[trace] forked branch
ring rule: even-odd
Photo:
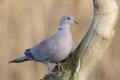
[[[115,0],[93,0],[94,10],[94,17],[92,22],[89,28],[84,37],[77,48],[75,50],[72,54],[63,64],[64,70],[60,72],[61,73],[57,76],[46,76],[41,80],[87,80],[88,77],[91,72],[95,67],[100,60],[102,56],[103,56],[105,51],[110,43],[111,40],[113,36],[115,31],[114,30],[115,25],[118,15],[118,7]]]

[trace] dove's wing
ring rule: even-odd
[[[55,40],[51,38],[49,38],[43,41],[39,44],[32,48],[31,51],[35,59],[39,61],[45,62],[46,61],[50,61],[52,57],[53,57],[57,50],[57,45]]]

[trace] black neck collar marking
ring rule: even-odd
[[[65,28],[60,28],[57,30],[63,30]]]

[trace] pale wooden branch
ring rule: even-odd
[[[104,53],[110,43],[111,40],[113,36],[115,31],[114,30],[115,25],[117,17],[118,17],[118,7],[115,0],[93,0],[94,10],[94,17],[92,22],[90,26],[83,39],[80,43],[79,45],[72,54],[63,64],[64,64],[63,66],[64,70],[60,72],[58,76],[46,76],[41,80],[87,80],[88,77],[91,72],[95,67],[100,60]]]

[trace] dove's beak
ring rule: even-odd
[[[74,22],[75,24],[79,24],[75,19]]]

